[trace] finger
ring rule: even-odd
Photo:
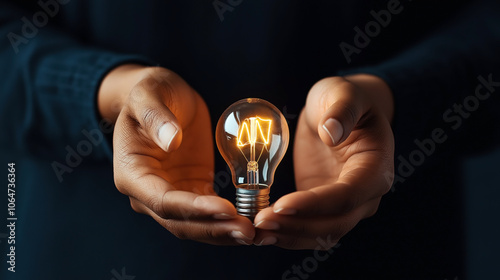
[[[307,238],[299,237],[293,237],[288,235],[277,233],[258,233],[256,239],[255,237],[254,245],[259,246],[267,246],[271,245],[286,249],[293,250],[317,250],[321,251],[325,250],[329,250],[336,245],[340,241],[337,239],[332,239],[330,235],[322,236],[317,236],[316,239]],[[318,240],[325,240],[322,242],[318,242]]]
[[[145,210],[146,208],[146,207],[143,203],[136,199],[132,197],[129,197],[131,208],[136,212],[142,214],[147,214],[149,213]]]
[[[217,196],[200,195],[185,191],[168,191],[155,203],[149,203],[148,208],[152,209],[156,214],[165,219],[193,220],[210,218],[223,219],[230,219],[237,216],[234,206],[227,200]]]
[[[366,108],[362,99],[357,92],[357,88],[352,84],[346,80],[340,77],[333,77],[324,79],[315,84],[311,89],[308,96],[305,109],[305,113],[310,127],[317,130],[319,136],[324,143],[330,146],[336,146],[343,142],[349,135],[365,112]]]
[[[119,191],[140,201],[159,216],[166,219],[201,219],[209,217],[232,218],[236,216],[236,211],[233,205],[229,201],[214,195],[202,195],[186,191],[178,190],[158,174],[166,173],[162,170],[154,170],[149,167],[155,165],[148,162],[154,160],[146,156],[136,155],[130,166],[138,166],[128,170],[135,170],[139,174],[146,174],[144,175],[136,175],[132,172],[121,172],[121,168],[116,169],[115,184]],[[193,184],[202,184],[204,183],[192,181]],[[151,169],[147,171],[141,169]]]
[[[335,245],[337,241],[354,228],[361,219],[371,216],[376,210],[379,203],[379,199],[375,199],[371,201],[347,214],[336,216],[316,217],[312,218],[296,216],[288,216],[278,215],[270,211],[262,211],[255,219],[257,232],[254,243],[258,245],[272,245],[268,243],[274,241],[274,245],[289,249],[314,249],[318,244],[318,240],[323,245],[321,249],[326,250]]]
[[[356,168],[341,174],[338,181],[334,183],[317,187],[304,191],[297,191],[284,196],[273,204],[273,212],[284,215],[299,215],[306,216],[329,215],[335,215],[348,212],[356,208],[370,200],[384,195],[390,188],[384,176],[385,167],[378,166],[377,161],[373,161],[372,167]]]
[[[270,209],[265,209],[255,217],[255,227],[261,230],[272,231],[280,233],[292,235],[298,237],[312,238],[325,233],[333,234],[333,237],[339,238],[354,227],[357,222],[362,219],[373,215],[376,211],[380,202],[380,198],[376,198],[371,200],[350,212],[338,215],[322,216],[313,217],[296,215],[292,216],[288,215],[280,215],[275,213]]]
[[[213,218],[200,220],[185,220],[165,219],[159,216],[154,212],[143,204],[139,202],[137,205],[140,211],[150,215],[152,218],[178,238],[183,239],[188,239],[215,245],[252,245],[255,234],[255,229],[249,219],[241,216],[236,216],[231,219],[220,219],[218,220]]]
[[[165,151],[169,152],[177,149],[182,140],[182,124],[188,123],[194,114],[196,101],[195,92],[177,75],[173,73],[165,76],[155,74],[148,78],[143,79],[139,84],[135,86],[129,96],[130,114],[150,138],[161,148]],[[182,117],[181,121],[178,117]]]
[[[333,234],[318,235],[313,238],[309,237],[303,237],[295,236],[279,232],[262,231],[257,229],[256,237],[254,239],[254,245],[259,246],[267,246],[272,245],[286,249],[297,250],[305,250],[309,249],[324,250],[329,250],[338,243],[340,238],[335,238]]]

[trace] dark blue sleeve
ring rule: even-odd
[[[1,80],[0,89],[0,126],[3,130],[0,145],[6,154],[12,153],[18,156],[23,153],[64,163],[68,150],[81,150],[84,156],[98,160],[111,157],[111,146],[97,133],[102,131],[96,105],[96,97],[102,78],[113,68],[121,64],[135,62],[133,63],[151,64],[148,60],[140,56],[114,53],[85,45],[50,24],[55,19],[49,18],[48,24],[38,27],[39,22],[33,22],[33,12],[23,10],[2,0],[0,6],[0,74]],[[108,126],[104,130],[111,131]]]
[[[500,121],[498,94],[500,90],[500,9],[498,1],[478,1],[468,6],[445,25],[439,28],[424,40],[410,48],[379,64],[346,71],[340,74],[366,73],[378,76],[385,80],[392,90],[395,102],[395,113],[393,125],[396,135],[410,141],[416,137],[425,137],[435,128],[457,132],[470,129],[487,128],[493,137],[498,137],[499,131],[498,121]],[[477,132],[485,137],[485,130]]]

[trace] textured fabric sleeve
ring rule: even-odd
[[[430,137],[433,129],[437,128],[456,133],[471,135],[471,130],[477,130],[478,136],[498,139],[500,115],[498,111],[500,86],[500,6],[498,1],[478,1],[468,6],[448,22],[419,43],[378,65],[372,65],[340,72],[341,75],[360,73],[374,74],[385,80],[392,90],[395,102],[395,113],[393,125],[396,137],[404,141],[411,141],[418,137]]]
[[[26,11],[2,0],[0,10],[0,75],[1,79],[0,104],[0,125],[2,129],[0,148],[5,155],[18,156],[23,153],[32,156],[55,161],[67,167],[78,164],[85,158],[100,160],[110,159],[113,152],[104,134],[110,134],[112,128],[99,119],[97,110],[96,97],[101,81],[109,71],[120,64],[129,63],[152,64],[149,60],[141,56],[115,53],[87,46],[51,25],[51,19],[44,25],[33,21],[33,12]]]

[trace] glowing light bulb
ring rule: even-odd
[[[236,188],[236,203],[238,214],[252,218],[261,210],[269,206],[269,196],[270,188],[273,183],[275,170],[282,159],[287,149],[289,140],[289,132],[287,123],[284,117],[276,107],[267,101],[256,98],[248,98],[236,102],[227,108],[219,119],[216,130],[216,143],[221,154],[231,169],[232,181]]]

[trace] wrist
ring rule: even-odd
[[[394,111],[394,102],[393,95],[391,90],[385,81],[377,76],[368,74],[356,74],[343,77],[347,80],[362,89],[368,96],[374,104],[376,106],[380,109],[387,118],[389,122],[392,122]]]
[[[146,66],[135,64],[125,64],[117,67],[112,70],[106,75],[101,83],[98,93],[97,100],[98,111],[101,117],[113,123],[115,123],[131,90],[142,78],[144,74],[143,70],[149,68]]]

